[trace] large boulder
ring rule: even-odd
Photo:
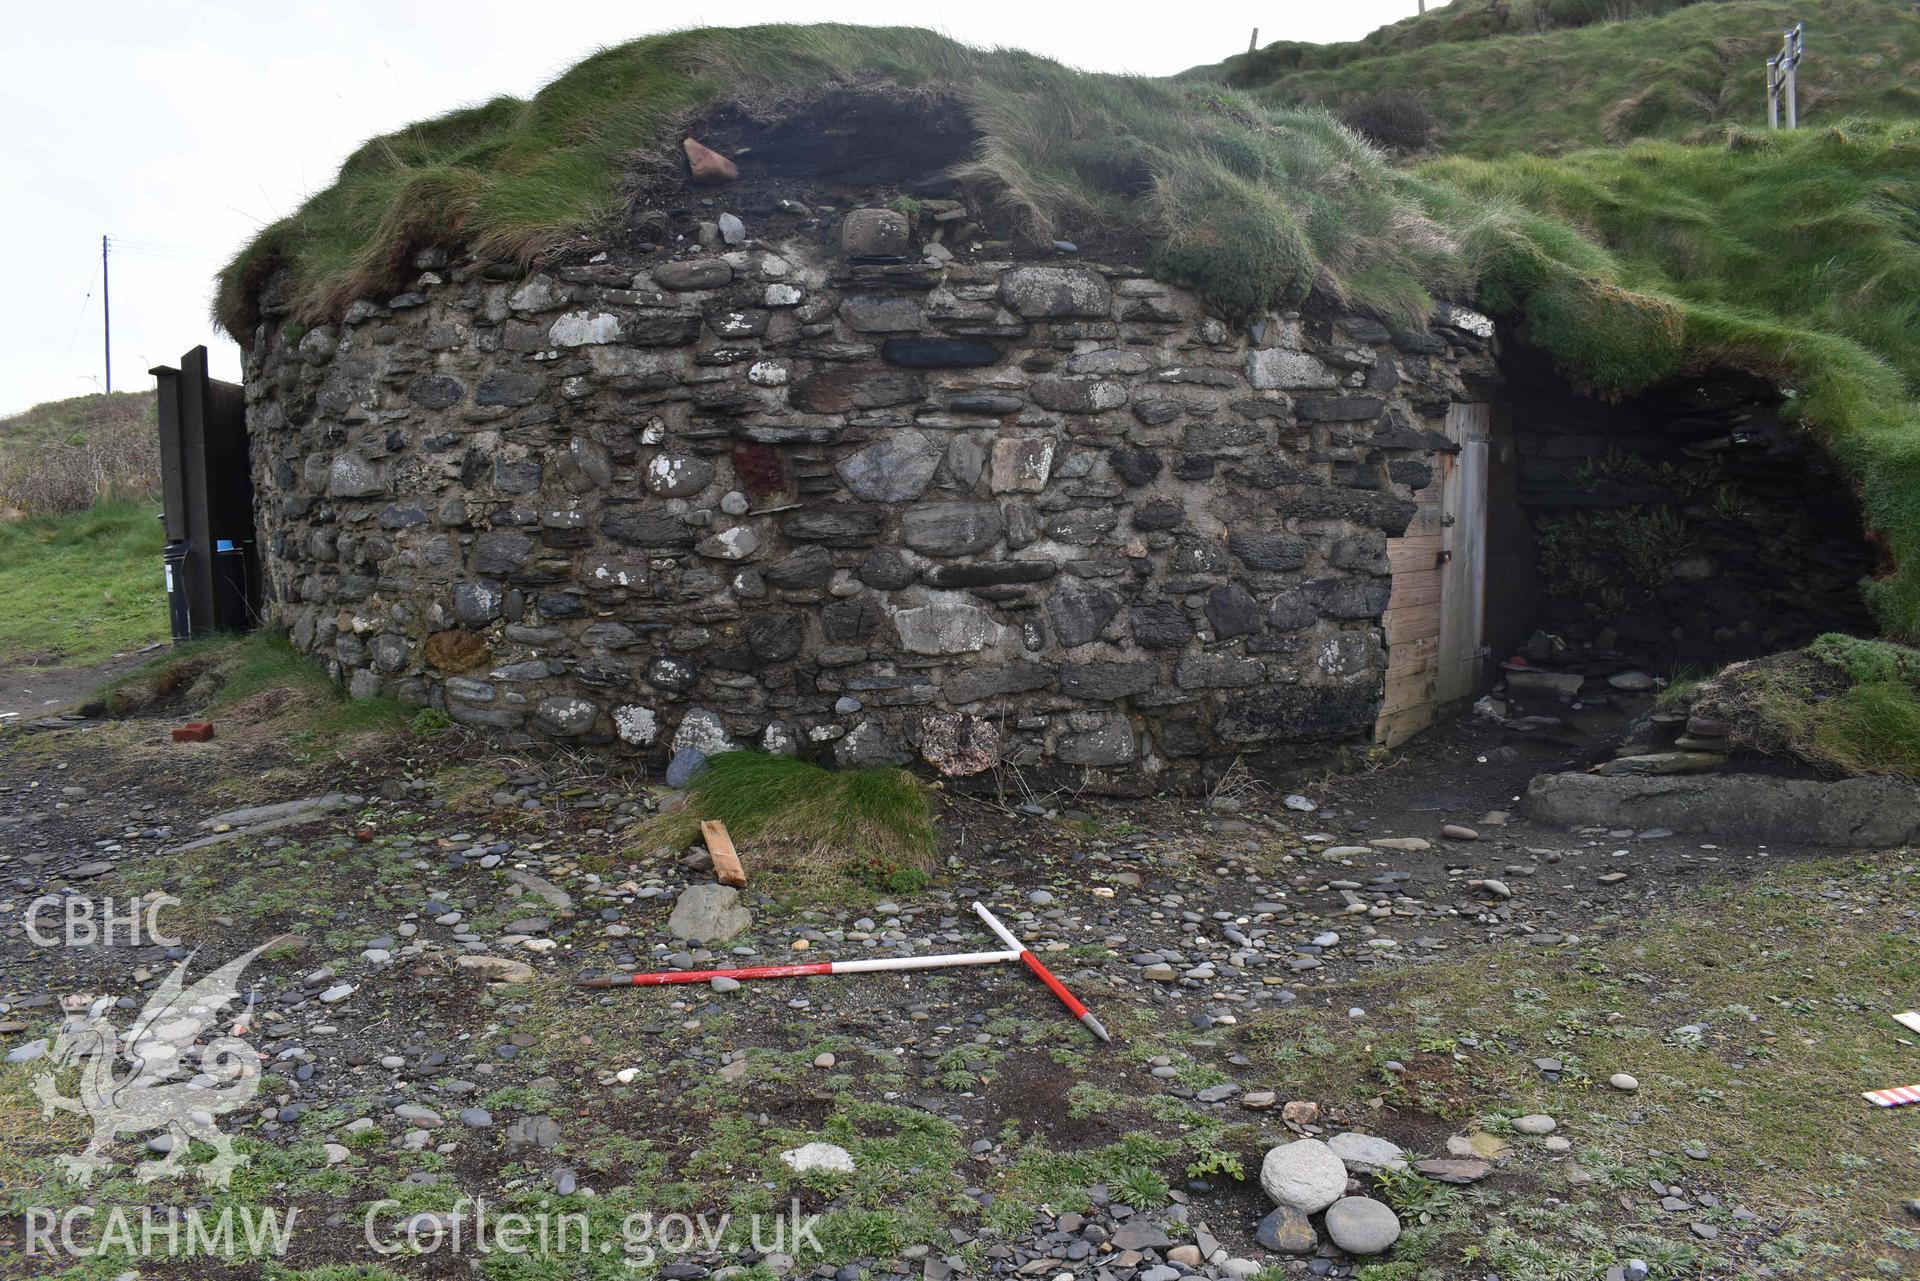
[[[695,943],[726,942],[747,929],[752,923],[751,913],[740,903],[740,892],[735,888],[715,883],[704,883],[691,886],[679,895],[668,921],[668,929],[676,938]]]
[[[1260,1178],[1262,1188],[1276,1205],[1289,1206],[1308,1215],[1325,1209],[1343,1196],[1347,1183],[1347,1168],[1339,1157],[1321,1140],[1306,1138],[1275,1147],[1267,1152],[1262,1164]]]

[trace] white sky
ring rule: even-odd
[[[1087,69],[1165,75],[1243,50],[1257,25],[1262,40],[1350,40],[1414,12],[1417,0],[1279,0],[1267,4],[1217,0],[1188,7],[991,0],[913,5],[869,0],[651,4],[579,0],[72,0],[7,6],[0,42],[0,242],[9,247],[11,294],[0,314],[0,413],[99,389],[101,369],[100,235],[112,235],[113,386],[132,391],[152,385],[146,371],[203,342],[211,346],[215,376],[238,378],[238,352],[207,321],[211,274],[250,235],[329,182],[340,161],[367,137],[504,92],[524,97],[595,47],[681,26],[794,22],[918,23],[974,44],[1019,46]]]

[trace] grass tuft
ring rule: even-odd
[[[922,884],[932,868],[938,842],[927,789],[905,769],[885,768],[833,771],[797,759],[752,752],[732,752],[714,756],[688,790],[688,803],[674,812],[656,817],[641,828],[642,840],[680,844],[697,842],[701,820],[719,819],[738,843],[757,846],[742,855],[751,863],[756,853],[776,851],[791,855],[803,870],[836,870],[873,884],[876,889],[905,891]]]
[[[1802,650],[1732,665],[1693,691],[1692,706],[1697,713],[1728,721],[1733,741],[1752,750],[1787,755],[1817,767],[1851,775],[1887,775],[1920,781],[1920,650],[1875,640],[1828,633]]]

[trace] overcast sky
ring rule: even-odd
[[[100,389],[102,368],[100,235],[112,236],[113,386],[130,391],[151,386],[146,370],[202,342],[212,347],[215,376],[238,377],[238,353],[207,321],[211,275],[257,228],[294,210],[364,138],[501,93],[525,96],[594,48],[673,27],[785,21],[918,22],[972,44],[1020,46],[1090,70],[1165,75],[1245,49],[1254,26],[1269,40],[1348,40],[1416,11],[1416,0],[1213,1],[1181,7],[990,0],[906,5],[876,0],[735,0],[725,5],[624,3],[602,0],[101,0],[10,6],[0,30],[0,232],[11,249],[10,296],[0,314],[0,413]]]

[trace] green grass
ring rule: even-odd
[[[1913,1054],[1888,1016],[1909,1007],[1920,968],[1903,915],[1919,884],[1906,852],[1777,864],[1763,878],[1717,884],[1578,949],[1493,946],[1466,960],[1399,969],[1394,978],[1332,987],[1321,1001],[1252,1019],[1245,1048],[1263,1079],[1285,1081],[1289,1096],[1355,1109],[1381,1095],[1390,1114],[1438,1121],[1456,1133],[1534,1111],[1556,1116],[1591,1184],[1572,1186],[1560,1166],[1536,1162],[1534,1141],[1513,1137],[1517,1156],[1539,1192],[1565,1203],[1557,1213],[1515,1205],[1512,1185],[1496,1185],[1489,1213],[1509,1220],[1490,1232],[1486,1214],[1451,1221],[1445,1205],[1428,1205],[1440,1229],[1424,1248],[1441,1270],[1474,1252],[1503,1277],[1546,1277],[1592,1251],[1610,1254],[1582,1280],[1629,1256],[1695,1261],[1654,1275],[1746,1275],[1718,1246],[1689,1240],[1684,1222],[1655,1210],[1645,1194],[1647,1177],[1729,1191],[1781,1232],[1763,1235],[1762,1255],[1782,1277],[1871,1276],[1881,1257],[1913,1263],[1913,1239],[1900,1235],[1899,1205],[1910,1196],[1917,1117],[1872,1108],[1859,1092],[1913,1079]],[[1384,1012],[1381,1025],[1360,1037],[1344,1014],[1350,1004]],[[1539,1054],[1560,1058],[1567,1069],[1551,1084],[1531,1064]],[[1639,1079],[1638,1093],[1611,1091],[1605,1081],[1622,1070]],[[1470,1038],[1477,1044],[1454,1053],[1422,1047]],[[1706,1144],[1705,1162],[1679,1155],[1692,1141]],[[1403,1074],[1382,1070],[1389,1059],[1407,1066]],[[1635,1195],[1629,1210],[1615,1198],[1622,1190]]]
[[[1693,691],[1690,701],[1696,712],[1728,721],[1737,744],[1757,750],[1788,755],[1812,765],[1852,775],[1877,774],[1920,780],[1920,651],[1881,641],[1828,633],[1802,650],[1730,667]]]
[[[1880,0],[1743,0],[1712,4],[1649,0],[1634,3],[1574,0],[1509,3],[1457,0],[1441,10],[1379,30],[1362,41],[1329,46],[1275,45],[1185,73],[1189,81],[1219,80],[1271,105],[1320,105],[1341,113],[1380,93],[1410,94],[1422,101],[1438,120],[1442,150],[1484,158],[1520,153],[1546,154],[1642,138],[1683,138],[1730,124],[1765,126],[1763,63],[1790,24],[1806,22],[1808,51],[1799,75],[1802,121],[1816,128],[1861,115],[1896,117],[1920,114],[1920,90],[1912,73],[1920,54],[1920,20],[1909,6]],[[1542,31],[1537,12],[1549,8],[1566,11],[1548,19]]]
[[[330,320],[350,299],[396,286],[412,250],[426,244],[463,244],[480,254],[523,261],[582,232],[607,231],[620,214],[619,186],[627,172],[676,166],[680,129],[701,107],[746,100],[775,118],[832,85],[861,84],[944,95],[968,115],[983,137],[963,175],[992,200],[1002,221],[1035,240],[1110,234],[1135,237],[1156,254],[1159,270],[1193,282],[1225,314],[1246,318],[1267,307],[1297,304],[1315,287],[1412,320],[1432,295],[1464,284],[1447,243],[1379,156],[1317,111],[1264,111],[1212,85],[1082,73],[1021,51],[972,49],[927,30],[820,25],[691,30],[646,38],[601,51],[570,69],[528,101],[504,97],[369,141],[346,160],[334,185],[264,232],[222,272],[216,315],[231,334],[251,335],[260,285],[278,268],[288,269],[298,321]]]
[[[733,752],[714,756],[690,787],[687,804],[644,824],[639,837],[641,842],[687,844],[700,840],[699,821],[715,818],[725,823],[752,872],[757,858],[788,856],[800,871],[847,873],[881,891],[908,892],[922,885],[935,857],[937,837],[927,789],[905,769],[879,768],[833,771],[797,759],[752,752]]]
[[[68,516],[34,517],[0,525],[0,664],[31,662],[71,665],[91,663],[166,638],[169,625],[160,557],[164,541],[156,506],[144,503],[113,503]]]

